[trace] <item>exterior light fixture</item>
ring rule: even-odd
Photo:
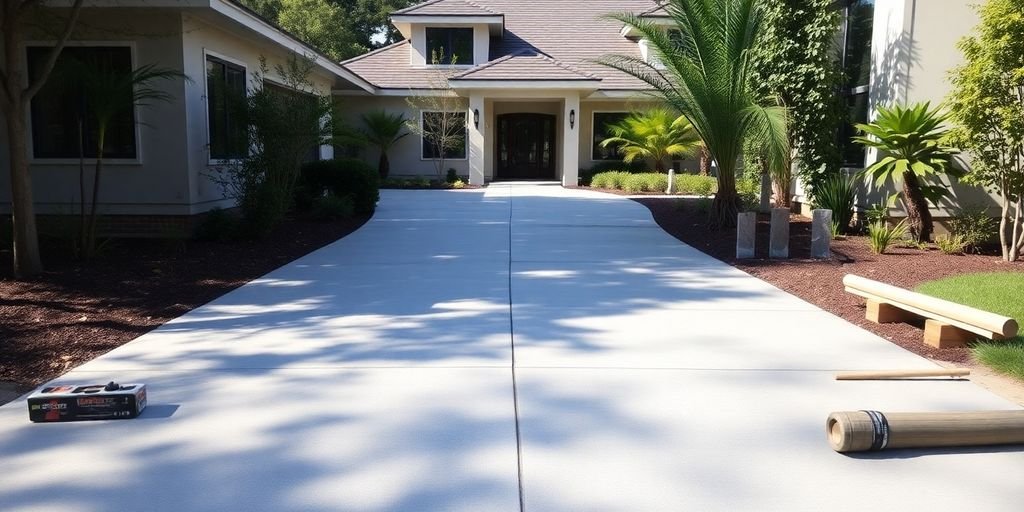
[[[479,110],[478,109],[474,109],[473,116],[474,114],[474,124],[476,128],[479,128],[480,118]]]
[[[569,115],[570,128],[573,129],[575,124],[576,116],[576,114],[575,109],[571,109]]]

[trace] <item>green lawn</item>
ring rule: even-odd
[[[925,283],[917,287],[918,292],[1015,318],[1020,326],[1024,326],[1024,273],[981,273],[957,276]],[[979,342],[973,349],[975,357],[982,363],[1000,372],[1024,381],[1024,336],[1019,336],[1010,340],[993,342]]]

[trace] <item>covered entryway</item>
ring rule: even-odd
[[[555,178],[556,163],[556,141],[557,119],[555,115],[531,113],[514,113],[497,116],[496,157],[496,179],[527,179],[550,180]]]

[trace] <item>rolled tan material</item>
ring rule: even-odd
[[[931,318],[986,337],[1007,338],[1017,335],[1019,327],[1015,319],[914,292],[854,275],[847,275],[842,279],[846,292],[874,301],[891,304],[905,310],[924,317]]]
[[[872,371],[860,371],[840,372],[835,375],[835,380],[872,380],[905,379],[935,377],[961,377],[970,375],[970,369],[957,369],[912,370]]]
[[[950,447],[1016,444],[1024,444],[1024,410],[1011,411],[998,411],[943,413],[882,413],[875,411],[860,411],[834,412],[829,415],[826,424],[826,432],[830,444],[835,451],[843,453],[906,448]]]

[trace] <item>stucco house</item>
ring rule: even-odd
[[[209,177],[211,171],[224,162],[241,155],[248,149],[235,143],[240,126],[225,107],[227,95],[245,95],[264,57],[270,69],[265,81],[273,85],[278,79],[273,68],[295,53],[316,57],[310,80],[320,93],[350,90],[373,91],[373,87],[337,63],[231,0],[123,0],[87,2],[66,52],[115,66],[136,68],[150,63],[179,70],[190,78],[154,83],[172,98],[170,102],[157,102],[135,108],[133,113],[116,120],[110,134],[100,197],[101,231],[122,236],[177,236],[188,232],[198,215],[217,207],[235,206]],[[77,124],[73,111],[75,92],[54,80],[41,91],[26,114],[30,124],[29,148],[36,209],[43,231],[61,228],[59,218],[77,213],[79,200]],[[9,147],[0,143],[0,215],[10,212]],[[30,69],[54,40],[41,32],[25,43]],[[91,131],[86,126],[87,188],[91,187]],[[320,147],[318,158],[332,158],[332,146]]]
[[[108,231],[120,234],[164,234],[182,230],[198,215],[213,208],[232,206],[208,173],[219,164],[247,151],[230,142],[237,127],[223,107],[224,94],[243,94],[264,55],[273,66],[293,52],[318,56],[312,80],[320,92],[333,94],[341,104],[340,114],[358,128],[361,115],[374,109],[400,113],[417,122],[432,114],[409,107],[406,98],[436,94],[451,94],[465,127],[464,146],[446,151],[446,164],[476,186],[503,179],[545,179],[575,186],[580,170],[617,160],[611,150],[599,147],[609,124],[654,102],[645,83],[595,62],[605,54],[625,54],[655,61],[644,42],[604,13],[630,11],[667,26],[672,22],[654,0],[430,0],[393,13],[390,20],[406,40],[338,64],[232,0],[91,0],[69,47],[76,51],[104,53],[124,66],[155,63],[184,71],[192,80],[162,84],[175,100],[138,109],[117,134],[116,155],[109,155],[101,208]],[[844,65],[853,80],[843,94],[854,121],[866,121],[879,106],[893,102],[940,101],[948,91],[946,73],[962,59],[954,44],[978,22],[966,0],[836,0],[844,15],[838,36]],[[37,211],[43,216],[77,212],[77,160],[68,119],[44,91],[32,108],[32,165]],[[434,176],[436,149],[416,135],[403,138],[390,152],[392,175]],[[955,186],[953,200],[932,212],[940,218],[955,212],[957,204],[995,204],[981,189]],[[845,166],[853,171],[873,162],[877,156],[849,143],[843,151]],[[889,192],[865,187],[857,203],[862,207],[882,202]],[[0,183],[8,184],[7,147],[0,147]],[[0,214],[9,211],[9,187],[0,185]],[[434,65],[432,56],[442,49],[456,61]],[[807,203],[801,184],[795,182],[792,194],[796,203]],[[49,42],[42,36],[26,46],[31,61],[33,48]],[[377,160],[376,150],[367,148],[361,154],[369,163]],[[325,145],[316,157],[329,159],[335,151]],[[211,86],[216,81],[230,85],[223,91]],[[436,87],[442,72],[444,87]]]
[[[664,19],[653,0],[536,1],[532,0],[432,0],[395,12],[390,19],[406,40],[347,61],[341,65],[377,88],[372,94],[354,90],[336,93],[347,97],[344,110],[354,123],[368,110],[383,109],[422,122],[423,112],[408,108],[407,96],[446,93],[459,95],[466,122],[466,147],[449,153],[449,165],[475,185],[502,179],[555,179],[566,185],[576,185],[579,169],[617,158],[612,151],[597,145],[605,136],[605,126],[650,101],[649,87],[633,77],[598,64],[595,60],[608,53],[645,56],[645,47],[616,21],[602,18],[601,14],[628,11]],[[433,174],[433,149],[419,137],[408,137],[392,150],[392,170],[398,174]],[[455,54],[454,69],[447,69],[449,91],[437,91],[439,71],[433,60],[443,52],[445,63]]]

